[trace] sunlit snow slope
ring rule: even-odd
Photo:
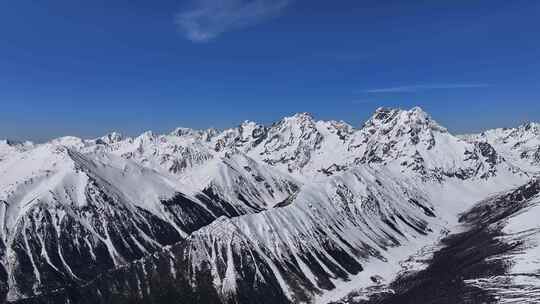
[[[126,137],[116,132],[90,141],[66,136],[44,144],[0,142],[0,221],[2,225],[0,288],[3,297],[11,301],[19,300],[80,303],[129,303],[139,301],[145,303],[270,303],[325,302],[338,298],[354,288],[391,280],[399,270],[399,262],[423,246],[434,242],[457,222],[458,214],[489,194],[511,188],[526,182],[537,172],[534,155],[539,133],[525,126],[514,131],[490,131],[480,135],[458,137],[451,134],[418,107],[408,110],[379,108],[360,129],[339,121],[318,121],[306,113],[297,114],[267,126],[247,121],[235,128],[222,131],[180,128],[163,135],[146,132],[136,137]]]

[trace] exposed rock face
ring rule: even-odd
[[[196,230],[209,224],[221,216],[232,217],[263,210],[267,204],[283,200],[298,189],[295,182],[269,170],[263,172],[253,165],[250,173],[231,171],[236,174],[211,180],[207,187],[189,195],[183,194],[155,171],[149,170],[131,161],[116,157],[91,154],[85,155],[64,146],[46,145],[14,155],[6,161],[4,169],[1,213],[3,224],[3,240],[1,253],[4,268],[8,275],[4,282],[9,288],[8,299],[18,299],[57,289],[70,284],[87,282],[106,271],[143,257],[167,245],[177,243]],[[222,167],[239,165],[229,159]],[[225,181],[229,181],[228,188],[224,188]]]
[[[408,111],[380,108],[374,114],[355,135],[350,147],[361,152],[362,157],[356,158],[356,164],[381,164],[400,167],[418,174],[426,180],[434,180],[441,181],[447,177],[464,179],[479,178],[485,179],[500,173],[515,172],[520,171],[500,157],[492,146],[485,142],[468,142],[452,135],[437,123],[426,113],[419,108],[414,108]]]
[[[537,303],[540,299],[540,281],[537,274],[539,267],[537,262],[539,249],[540,231],[537,220],[540,203],[540,181],[535,179],[507,192],[500,193],[478,203],[460,216],[461,227],[458,231],[443,238],[431,255],[412,257],[427,264],[419,271],[413,269],[401,275],[385,289],[380,287],[376,293],[362,292],[358,291],[335,303],[373,304],[432,303],[452,304],[459,303]]]
[[[465,138],[471,141],[483,141],[488,143],[493,146],[496,151],[509,162],[523,170],[535,173],[540,171],[540,151],[540,124],[536,123],[527,123],[516,128],[504,128],[489,130],[479,134],[465,136]]]
[[[347,280],[363,271],[370,258],[383,262],[390,258],[385,251],[407,242],[411,238],[422,237],[432,232],[431,223],[437,223],[432,206],[404,181],[392,182],[388,173],[369,170],[354,170],[342,176],[333,178],[321,189],[307,189],[300,192],[291,205],[233,219],[222,218],[191,234],[186,240],[99,278],[91,283],[74,290],[64,290],[49,297],[55,301],[66,302],[82,299],[94,299],[108,303],[112,301],[152,303],[158,299],[158,303],[166,303],[157,296],[177,297],[187,303],[227,303],[231,301],[238,303],[292,303],[310,301],[313,297],[335,288],[334,280],[339,279]]]
[[[325,296],[341,284],[366,277],[372,284],[391,276],[377,273],[375,265],[398,265],[397,252],[407,252],[436,237],[448,216],[442,213],[458,207],[440,205],[438,193],[453,187],[491,189],[488,185],[513,184],[525,180],[540,154],[540,145],[533,147],[535,125],[504,132],[504,139],[495,136],[479,135],[460,138],[451,134],[419,108],[404,110],[379,108],[360,130],[340,121],[316,121],[309,113],[300,113],[266,126],[247,121],[236,128],[222,131],[179,128],[164,136],[148,132],[133,138],[114,133],[92,140],[64,136],[44,144],[0,142],[0,218],[2,236],[0,244],[0,297],[15,300],[61,303],[166,303],[171,299],[181,299],[183,303],[285,303],[312,302]]]

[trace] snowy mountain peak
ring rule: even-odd
[[[252,121],[247,120],[240,124],[238,128],[243,137],[249,136],[252,133],[256,130],[261,129],[265,129],[265,127],[253,121]]]
[[[451,134],[418,106],[408,110],[379,108],[354,138],[350,147],[363,151],[362,157],[357,159],[356,163],[374,163],[395,166],[401,170],[412,171],[424,179],[441,181],[447,178],[456,178],[463,179],[478,178],[485,179],[509,172],[516,172],[518,166],[514,166],[506,161],[491,144],[486,142],[470,141],[459,138]]]
[[[138,140],[142,142],[153,141],[159,136],[152,131],[146,131],[137,137]]]
[[[289,302],[313,302],[310,297],[325,293],[357,275],[369,278],[370,256],[382,263],[392,262],[391,248],[413,243],[433,233],[443,212],[454,204],[439,204],[439,192],[449,186],[448,194],[458,193],[452,188],[468,183],[466,189],[478,186],[500,190],[498,182],[521,182],[527,176],[520,171],[524,163],[540,163],[539,125],[531,123],[515,129],[499,129],[481,136],[457,137],[448,132],[419,107],[408,109],[379,108],[360,130],[344,122],[315,120],[309,113],[298,113],[266,127],[250,120],[225,131],[178,128],[168,134],[156,134],[150,131],[131,139],[114,132],[97,139],[85,140],[75,137],[61,137],[47,143],[22,147],[10,141],[0,141],[0,291],[9,289],[9,299],[16,300],[59,288],[74,281],[91,282],[101,273],[114,269],[134,269],[120,266],[136,259],[139,266],[152,261],[143,257],[179,258],[170,264],[168,259],[159,274],[186,275],[186,282],[194,280],[231,296],[247,290],[264,290],[273,279],[276,292],[296,293]],[[138,287],[147,277],[146,267],[141,275],[128,275]],[[179,283],[182,292],[192,285]],[[242,288],[240,282],[249,282]]]
[[[433,120],[429,114],[419,107],[414,107],[409,110],[396,109],[380,107],[375,112],[369,120],[364,124],[364,128],[372,128],[374,127],[379,128],[381,127],[385,129],[394,128],[398,127],[403,129],[410,128],[420,129],[421,128],[427,128],[436,131],[443,132],[447,132],[447,129],[443,127]]]
[[[171,132],[170,135],[178,137],[191,137],[195,139],[199,139],[204,141],[208,141],[218,133],[219,132],[215,129],[211,128],[202,130],[192,129],[193,128],[178,127]]]
[[[474,142],[479,141],[487,142],[491,145],[508,161],[514,165],[523,169],[526,171],[534,173],[540,172],[540,123],[529,122],[514,128],[499,128],[485,131],[479,134],[461,136],[466,140]]]
[[[378,107],[380,108],[377,108],[369,121],[384,121],[394,116],[396,112],[400,111],[398,110],[400,109],[395,109],[383,107]]]
[[[297,113],[291,116],[285,117],[283,119],[276,123],[277,124],[293,124],[300,125],[313,124],[314,122],[313,116],[310,113],[306,112],[300,112],[302,113]]]
[[[301,112],[297,113],[290,117],[300,119],[313,119],[313,115],[311,113],[307,112]]]
[[[254,127],[259,125],[255,122],[250,120],[246,120],[244,121],[240,124],[240,125],[241,128],[245,128],[250,126]]]
[[[198,132],[198,130],[196,130],[189,128],[182,127],[178,127],[171,132],[171,135],[180,136],[190,135],[194,134]]]
[[[114,132],[112,132],[107,134],[103,136],[96,140],[97,143],[106,144],[111,144],[119,142],[123,140],[124,140],[124,136],[121,133],[112,131]]]
[[[510,135],[511,136],[518,136],[522,137],[527,136],[540,136],[540,123],[533,122],[529,122],[520,126],[514,130],[513,131]]]
[[[48,143],[53,145],[69,147],[77,149],[82,149],[86,145],[85,141],[78,137],[70,136],[63,136],[65,137],[60,137],[52,140]]]
[[[0,145],[5,145],[10,146],[17,145],[18,143],[18,142],[11,140],[7,139],[4,139],[0,140]]]
[[[523,128],[526,130],[533,130],[537,132],[540,130],[540,123],[534,122],[528,122],[521,126]]]
[[[1,140],[0,141],[0,145],[3,145],[13,147],[28,147],[33,145],[33,142],[27,141],[23,141],[25,142],[15,140],[7,139],[3,139]]]

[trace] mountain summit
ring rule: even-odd
[[[103,303],[139,301],[143,303],[163,303],[172,298],[191,303],[269,303],[328,302],[359,285],[368,286],[393,279],[404,259],[423,246],[434,242],[456,223],[458,214],[488,195],[520,185],[540,171],[540,147],[538,124],[527,124],[514,129],[495,129],[475,135],[454,136],[419,107],[407,110],[380,108],[359,129],[341,121],[321,121],[306,113],[299,113],[266,126],[250,121],[226,130],[178,128],[167,134],[144,133],[136,137],[126,137],[116,133],[89,140],[72,137],[62,137],[43,144],[0,142],[0,220],[2,224],[0,248],[0,296],[10,301],[86,302],[97,299]]]

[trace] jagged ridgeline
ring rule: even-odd
[[[422,247],[435,241],[458,219],[457,215],[488,195],[525,183],[540,170],[540,126],[532,123],[513,129],[497,129],[474,135],[454,136],[418,107],[408,110],[379,108],[361,128],[355,128],[342,121],[318,121],[306,113],[297,114],[267,126],[247,121],[236,128],[221,131],[178,128],[169,134],[157,135],[149,131],[137,137],[127,137],[114,133],[93,140],[65,137],[41,144],[0,141],[0,218],[2,226],[0,281],[0,297],[10,302],[39,303],[324,303],[340,297],[353,289],[392,280],[400,268],[399,262]]]

